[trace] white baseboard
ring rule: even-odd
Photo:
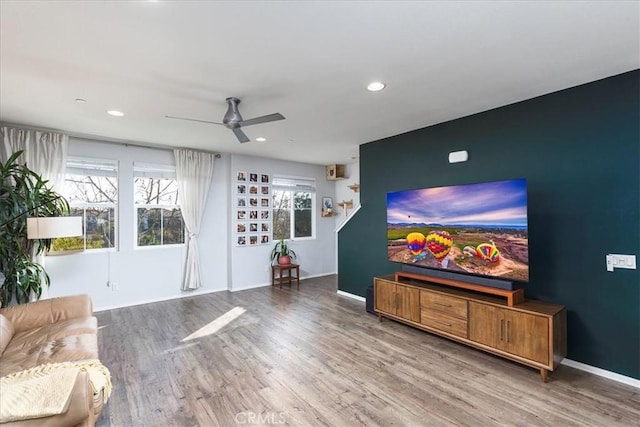
[[[99,307],[94,308],[93,311],[96,312],[105,311],[115,309],[130,307],[140,305],[171,300],[184,298],[199,295],[213,293],[217,292],[226,291],[226,289],[217,289],[213,290],[206,290],[186,291],[179,295],[175,295],[167,297],[158,298],[128,303],[109,306]]]
[[[235,292],[240,291],[253,289],[262,287],[266,287],[272,285],[269,283],[260,283],[258,284],[250,285],[243,287],[232,288],[228,290],[231,292]]]
[[[366,298],[353,294],[344,291],[338,290],[337,292],[338,296],[339,295],[354,299],[362,302],[366,302]]]
[[[245,287],[233,288],[229,290],[233,292],[252,289],[263,287],[271,286],[271,282],[266,282],[268,283],[263,283],[252,285],[250,285]],[[331,273],[323,273],[312,275],[305,276],[301,276],[300,279],[302,281],[308,279],[338,274],[334,272],[329,272]]]
[[[609,379],[638,388],[640,389],[640,380],[630,377],[619,374],[589,365],[569,359],[564,359],[561,364],[600,376]]]

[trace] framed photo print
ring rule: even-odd
[[[249,206],[252,207],[257,207],[258,205],[258,198],[254,197],[250,197],[249,200]]]
[[[242,197],[238,197],[237,200],[237,207],[245,207],[246,205],[246,198]]]
[[[258,174],[256,173],[250,173],[249,176],[249,181],[252,182],[258,182]]]
[[[249,231],[252,232],[258,232],[258,223],[250,223],[249,226]]]
[[[254,185],[250,185],[252,186],[249,186],[249,194],[253,195],[257,195],[258,193],[258,186]]]
[[[332,210],[333,208],[333,202],[331,197],[323,197],[322,200],[322,209],[326,211],[328,210]]]
[[[242,220],[246,219],[246,211],[244,210],[238,210],[237,213],[237,218],[238,220]]]
[[[236,229],[237,233],[245,233],[246,231],[246,225],[243,223],[237,223],[237,225]]]
[[[267,235],[261,235],[261,243],[264,244],[270,243],[269,242],[269,236]]]
[[[242,184],[238,184],[240,185],[237,185],[237,194],[246,194],[246,185]]]
[[[238,246],[242,246],[246,245],[246,237],[244,236],[238,236],[237,240],[237,244]]]
[[[270,224],[269,222],[262,222],[261,225],[261,232],[266,233],[264,232],[269,232],[270,226],[269,228]]]
[[[263,184],[268,184],[270,180],[269,179],[269,175],[267,174],[261,174],[261,178],[260,182]]]
[[[260,206],[263,208],[268,208],[269,206],[269,199],[267,198],[261,198],[261,202]]]
[[[270,217],[269,214],[270,211],[266,210],[262,210],[260,219],[263,220],[269,220]]]
[[[261,186],[261,194],[264,195],[268,195],[269,193],[269,186]]]
[[[237,174],[237,178],[236,178],[238,182],[246,182],[247,177],[247,173],[243,171],[238,171]]]
[[[258,242],[258,236],[250,236],[249,239],[249,244],[252,245],[256,245]]]

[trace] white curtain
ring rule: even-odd
[[[182,290],[193,290],[198,288],[202,285],[201,280],[200,263],[197,240],[201,222],[205,209],[214,169],[215,154],[175,148],[174,153],[176,164],[176,176],[178,187],[178,198],[187,233],[186,242],[187,251],[182,286]]]
[[[64,181],[68,142],[68,135],[51,132],[43,132],[16,128],[2,127],[0,131],[2,136],[3,148],[0,152],[0,159],[3,163],[14,153],[21,150],[25,152],[18,161],[25,164],[44,179],[49,181],[49,186],[56,192],[61,193]]]

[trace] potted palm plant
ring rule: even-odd
[[[63,197],[49,188],[46,180],[26,166],[17,163],[22,151],[17,151],[4,164],[0,163],[0,279],[0,306],[6,306],[14,300],[18,303],[28,303],[31,296],[40,297],[43,285],[49,286],[49,277],[41,265],[33,261],[32,256],[50,248],[51,239],[41,240],[27,240],[27,216],[60,216],[69,212],[69,205]]]
[[[282,265],[287,265],[291,264],[291,260],[296,258],[297,256],[294,250],[290,249],[284,239],[280,239],[275,245],[270,256],[272,263],[277,260],[277,264]]]

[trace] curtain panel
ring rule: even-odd
[[[214,169],[215,154],[175,148],[174,153],[176,164],[176,178],[178,185],[179,203],[187,233],[185,245],[187,249],[181,290],[194,290],[202,286],[202,282],[197,239],[205,209]]]
[[[18,151],[24,151],[23,155],[19,158],[19,162],[26,165],[44,179],[49,181],[50,187],[55,191],[60,193],[64,184],[68,141],[68,135],[52,132],[46,132],[8,127],[0,127],[2,142],[2,150],[0,150],[0,161],[4,164],[12,154]]]

